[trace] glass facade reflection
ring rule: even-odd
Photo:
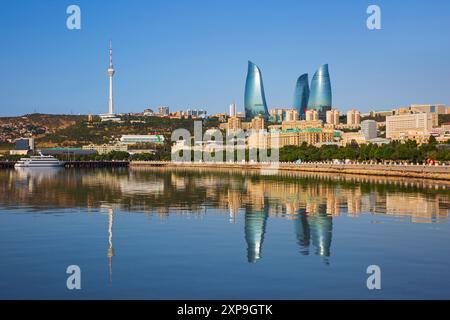
[[[305,114],[308,104],[309,97],[310,93],[309,86],[308,74],[302,74],[297,80],[294,95],[293,108],[297,110],[300,119],[304,119],[305,118]]]
[[[245,102],[244,100],[246,118],[251,119],[259,115],[267,119],[269,116],[265,96],[263,82],[261,72],[257,65],[256,65],[250,61],[248,63],[248,71],[246,80],[245,93]]]
[[[325,121],[326,115],[326,111],[331,110],[332,102],[332,94],[330,77],[328,67],[328,63],[320,67],[314,75],[311,82],[311,90],[309,99],[308,104],[308,109],[316,109],[319,113],[319,118]]]
[[[262,245],[264,240],[264,236],[266,227],[266,223],[268,216],[268,207],[266,207],[261,211],[247,211],[245,215],[245,237],[247,245],[247,256],[248,262],[253,263],[258,261],[261,257]]]

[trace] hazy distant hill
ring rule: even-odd
[[[0,125],[11,124],[11,125],[24,124],[30,124],[35,126],[49,128],[47,129],[54,130],[64,128],[74,124],[79,121],[87,120],[87,115],[66,115],[44,114],[29,114],[21,116],[13,117],[0,117]]]

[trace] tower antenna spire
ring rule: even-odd
[[[109,50],[110,63],[109,65],[111,69],[113,67],[112,52],[113,52],[112,49],[112,40],[110,40],[109,45]]]

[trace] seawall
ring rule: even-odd
[[[297,172],[311,172],[318,173],[341,174],[362,175],[385,176],[411,178],[430,179],[450,181],[450,166],[412,165],[378,164],[335,164],[313,163],[296,164],[290,163],[280,163],[276,165],[253,163],[190,163],[186,162],[182,163],[157,161],[135,161],[130,163],[130,167],[156,167],[179,168],[207,168],[263,170],[274,170]]]

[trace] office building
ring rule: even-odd
[[[269,117],[265,95],[264,88],[261,71],[260,71],[259,67],[250,61],[248,63],[248,71],[246,80],[245,91],[245,98],[244,102],[245,108],[246,119],[249,120],[259,115],[267,119]]]
[[[298,113],[300,119],[305,119],[305,115],[308,105],[309,97],[310,93],[308,77],[308,74],[302,74],[297,80],[294,95],[293,103],[293,107]]]
[[[386,117],[386,138],[397,140],[402,140],[413,139],[419,142],[426,140],[432,130],[433,126],[433,115],[429,113],[417,113],[413,114],[409,114],[395,115]]]
[[[229,116],[231,117],[235,117],[237,112],[236,104],[234,103],[233,103],[229,105]]]
[[[326,65],[321,66],[314,75],[311,82],[311,86],[307,109],[310,110],[314,109],[318,111],[319,117],[322,121],[326,121],[326,111],[330,110],[332,105],[332,97],[331,82],[328,68],[328,64],[324,64]]]
[[[372,120],[366,120],[361,122],[361,131],[364,136],[366,140],[369,140],[377,138],[377,125],[376,121]]]

